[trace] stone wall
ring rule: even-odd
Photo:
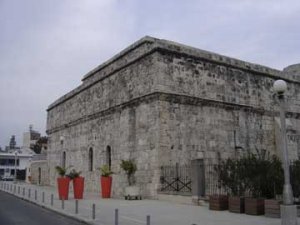
[[[143,196],[156,198],[160,175],[160,166],[178,163],[189,164],[191,160],[201,158],[214,161],[219,156],[223,158],[232,157],[247,151],[266,150],[279,155],[278,140],[277,105],[271,88],[275,79],[285,79],[288,83],[287,100],[288,98],[287,117],[289,139],[288,143],[291,159],[297,158],[299,153],[300,106],[296,99],[300,98],[299,78],[289,71],[286,76],[280,71],[219,55],[167,41],[147,37],[135,43],[85,76],[80,86],[51,104],[48,109],[47,132],[49,136],[48,160],[50,172],[50,184],[55,185],[56,175],[54,169],[55,165],[62,165],[62,153],[66,152],[66,166],[71,165],[82,171],[86,179],[86,190],[100,191],[99,182],[100,174],[97,168],[107,163],[107,146],[112,149],[113,190],[113,196],[121,196],[126,183],[126,177],[120,168],[121,159],[132,158],[136,160],[138,170],[136,174],[137,184],[141,187]],[[90,160],[89,153],[90,148],[93,152],[93,169],[89,171]]]
[[[100,191],[100,173],[98,169],[100,166],[107,163],[106,148],[110,145],[112,153],[112,169],[115,174],[113,176],[113,196],[120,196],[127,181],[124,173],[120,168],[121,159],[127,159],[132,158],[136,159],[138,170],[136,174],[136,178],[144,193],[147,196],[153,195],[154,173],[157,166],[157,146],[156,142],[157,136],[157,110],[154,102],[150,102],[130,106],[119,110],[109,115],[90,120],[72,127],[66,129],[61,132],[52,135],[52,139],[58,139],[60,135],[65,137],[64,143],[48,152],[48,160],[51,164],[50,171],[51,184],[54,185],[56,175],[54,169],[55,165],[61,165],[61,155],[64,150],[66,153],[66,166],[73,166],[76,170],[83,171],[82,175],[86,178],[86,190],[95,191]],[[89,171],[89,157],[88,152],[91,147],[93,150],[93,171]],[[53,141],[50,145],[53,146]],[[143,178],[148,177],[148,179]]]
[[[102,80],[83,90],[70,98],[63,99],[60,105],[51,106],[48,110],[48,117],[47,130],[56,130],[65,127],[62,125],[72,125],[77,123],[75,122],[81,122],[88,119],[98,113],[107,111],[107,112],[113,108],[129,102],[134,99],[147,95],[152,92],[156,82],[155,78],[156,71],[154,65],[154,57],[150,55],[141,60],[140,61],[130,65],[125,69],[120,70],[114,74]]]
[[[216,152],[220,152],[223,158],[235,156],[237,147],[241,150],[254,152],[258,149],[263,149],[281,156],[276,146],[276,125],[275,120],[278,116],[278,107],[271,87],[278,76],[272,73],[267,75],[258,73],[254,71],[246,71],[242,68],[234,68],[227,65],[220,64],[189,56],[162,51],[158,57],[159,63],[159,74],[158,87],[165,100],[160,105],[161,115],[160,120],[163,125],[160,130],[161,144],[160,149],[163,155],[170,151],[175,155],[178,150],[181,157],[175,156],[165,160],[165,164],[170,160],[183,160],[187,162],[200,155],[206,158],[215,158]],[[300,86],[298,82],[290,82],[288,92],[286,93],[288,102],[287,106],[288,116],[288,134],[299,137],[300,123],[300,105],[296,99],[300,99]],[[289,137],[290,159],[298,158],[299,150],[299,141]]]
[[[30,167],[31,175],[31,182],[32,184],[43,185],[49,185],[49,171],[48,162],[45,160],[41,160],[43,161],[34,161],[32,162]]]

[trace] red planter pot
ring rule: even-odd
[[[73,183],[74,197],[76,199],[83,199],[84,185],[84,177],[77,177],[73,179]]]
[[[68,198],[69,191],[69,187],[70,179],[67,177],[59,177],[61,178],[57,178],[58,189],[59,199],[62,200],[62,199],[67,200]]]
[[[111,194],[111,193],[112,177],[107,177],[101,176],[101,188],[102,198],[110,198]]]

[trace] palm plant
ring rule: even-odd
[[[101,173],[101,176],[108,177],[114,173],[110,170],[110,169],[108,165],[104,164],[106,165],[101,166],[99,169]]]
[[[81,171],[77,171],[74,169],[72,169],[69,174],[65,175],[67,176],[71,179],[73,179],[79,177],[81,173]]]
[[[56,166],[55,168],[58,174],[62,177],[66,176],[67,170],[72,166],[70,166],[66,168],[67,167]]]

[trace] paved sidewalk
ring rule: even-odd
[[[70,193],[69,200],[64,201],[64,209],[62,209],[62,201],[59,200],[54,187],[44,186],[39,186],[22,183],[4,182],[0,182],[0,190],[10,193],[18,197],[70,217],[75,218],[88,224],[109,225],[115,224],[115,209],[118,209],[118,219],[120,225],[137,225],[146,224],[146,216],[150,215],[151,224],[162,225],[192,225],[190,224],[204,225],[280,225],[282,220],[274,218],[268,218],[264,216],[253,216],[242,214],[229,213],[228,211],[210,211],[207,206],[197,206],[178,204],[155,200],[145,200],[129,201],[117,199],[102,199],[98,193],[85,193],[84,199],[79,201],[78,214],[75,214],[75,201],[73,197],[73,193]],[[92,217],[92,205],[95,204],[95,219],[94,221]],[[51,194],[53,197],[53,205],[51,205]],[[298,222],[300,225],[300,218]],[[44,203],[43,201],[44,194]]]

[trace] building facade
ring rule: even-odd
[[[20,148],[22,149],[17,149],[12,151],[2,152],[0,154],[0,177],[5,180],[13,180],[14,178],[15,173],[17,173],[16,179],[21,180],[26,180],[26,179],[30,172],[27,171],[34,153],[30,149],[24,148]]]
[[[281,156],[279,149],[279,135],[278,110],[272,90],[273,81],[283,78],[288,84],[287,103],[288,146],[291,159],[299,158],[300,105],[297,101],[300,97],[300,69],[298,65],[287,67],[284,72],[190,47],[169,41],[145,37],[130,46],[83,77],[81,85],[59,99],[49,106],[47,122],[49,176],[51,186],[55,184],[56,174],[54,169],[56,165],[68,166],[72,165],[81,171],[86,180],[86,190],[99,191],[99,182],[100,172],[96,169],[104,164],[109,164],[114,172],[113,179],[113,196],[121,196],[126,185],[126,177],[119,166],[122,159],[134,159],[137,165],[136,180],[145,197],[156,198],[162,183],[162,167],[172,165],[191,165],[192,160],[202,160],[205,165],[222,158],[235,157],[248,151],[264,150]],[[205,180],[209,179],[207,172]]]
[[[23,142],[22,147],[18,147],[16,143],[14,134],[10,139],[9,146],[6,146],[6,150],[0,153],[0,175],[3,179],[12,180],[14,179],[15,170],[17,173],[17,180],[24,180],[27,182],[31,182],[33,178],[33,181],[40,184],[48,184],[43,179],[49,180],[48,177],[49,172],[48,169],[48,164],[46,159],[47,141],[47,137],[41,137],[40,133],[34,130],[32,125],[29,126],[29,131],[23,133]],[[38,148],[39,154],[36,154]],[[32,177],[33,173],[34,177]]]

